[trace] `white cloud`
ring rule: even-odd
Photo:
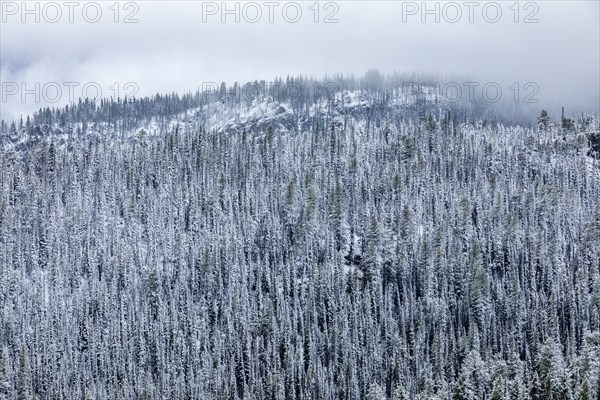
[[[267,3],[257,2],[262,12],[262,20],[254,24],[246,22],[235,23],[232,15],[226,15],[228,22],[222,24],[220,13],[208,16],[204,23],[202,10],[214,3],[221,8],[221,2],[135,2],[139,8],[135,16],[140,22],[134,24],[114,23],[110,3],[102,3],[103,17],[97,24],[88,23],[75,11],[75,23],[69,23],[63,6],[63,20],[55,24],[31,21],[22,24],[18,15],[4,15],[7,19],[0,29],[0,79],[4,82],[23,82],[29,87],[50,82],[98,82],[108,96],[114,83],[137,82],[140,96],[163,92],[195,90],[202,82],[213,81],[242,82],[299,74],[351,73],[360,74],[374,66],[385,72],[415,70],[469,75],[483,81],[516,82],[536,81],[543,101],[558,101],[570,107],[598,107],[600,56],[599,6],[595,1],[536,2],[538,24],[513,23],[514,11],[509,9],[513,2],[501,2],[502,19],[494,24],[485,21],[481,10],[486,1],[474,12],[475,23],[468,22],[468,9],[460,2],[462,17],[458,23],[434,22],[433,15],[427,15],[428,22],[421,23],[421,13],[402,16],[412,4],[420,7],[421,2],[336,2],[338,23],[322,24],[323,17],[336,10],[320,3],[319,23],[314,23],[314,10],[309,9],[313,2],[301,2],[302,18],[294,24],[285,21],[281,11],[288,2],[281,2],[274,15],[275,23],[269,23]],[[33,111],[47,104],[21,103],[20,96],[12,96],[1,104],[3,118]],[[535,9],[524,9],[525,2],[520,2],[520,21]],[[120,9],[120,21],[133,9]],[[444,2],[439,5],[440,11],[449,6]],[[287,17],[295,16],[291,8]],[[240,3],[240,10],[249,3]]]

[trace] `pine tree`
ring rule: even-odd
[[[502,386],[502,382],[499,378],[494,381],[491,400],[503,400]]]
[[[587,378],[585,378],[582,384],[578,394],[577,400],[591,400],[589,382]]]
[[[148,302],[151,316],[153,320],[157,320],[159,315],[160,301],[160,283],[157,271],[153,269],[150,274],[148,280]]]
[[[531,399],[532,400],[541,400],[543,399],[542,394],[542,387],[538,373],[536,370],[533,374],[530,384],[529,395]]]
[[[10,390],[11,386],[8,368],[8,352],[7,348],[3,347],[2,351],[0,354],[0,400],[8,400],[10,395]]]
[[[19,369],[17,381],[17,400],[29,400],[29,379],[28,375],[25,349],[26,348],[22,347],[19,357]]]
[[[330,215],[333,227],[335,246],[335,250],[338,252],[346,249],[348,241],[348,229],[345,212],[344,213],[343,195],[343,191],[339,180],[336,184],[331,197],[331,211]]]
[[[542,110],[540,115],[537,120],[538,125],[538,129],[542,131],[547,131],[549,127],[550,119],[547,111],[546,110]]]
[[[372,383],[369,388],[369,389],[365,398],[365,400],[386,400],[386,396],[382,388],[376,383]]]
[[[381,265],[380,242],[380,235],[379,224],[375,216],[376,215],[371,215],[367,236],[366,251],[365,249],[362,271],[363,269],[363,277],[365,285],[379,278],[380,274]]]
[[[557,395],[564,388],[563,379],[565,373],[564,368],[564,363],[560,346],[554,339],[548,339],[540,349],[540,358],[539,365],[541,388],[541,398],[553,400]]]
[[[573,119],[565,117],[564,111],[564,107],[562,107],[561,118],[561,128],[565,131],[570,131],[574,130],[575,126]]]
[[[471,304],[476,323],[477,323],[480,330],[484,329],[489,306],[489,302],[488,277],[486,272],[481,265],[477,265],[475,269],[475,273],[471,290]]]
[[[456,385],[452,399],[455,400],[473,400],[475,397],[472,389],[469,385],[467,381],[467,376],[461,374]]]
[[[393,389],[391,400],[409,400],[409,395],[406,390],[404,386],[405,385],[399,384]]]

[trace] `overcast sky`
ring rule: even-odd
[[[54,83],[43,90],[43,86],[56,81],[62,92],[55,105],[63,105],[69,101],[69,82],[78,82],[71,93],[80,98],[83,85],[96,82],[106,98],[118,89],[121,96],[137,89],[137,95],[194,91],[205,82],[244,82],[298,74],[320,76],[340,73],[361,75],[373,67],[385,73],[418,71],[467,75],[484,84],[491,81],[499,82],[506,96],[513,96],[509,88],[513,82],[538,84],[540,104],[559,103],[569,108],[598,112],[600,92],[600,9],[598,1],[568,1],[520,2],[516,8],[513,1],[485,2],[469,5],[462,1],[437,3],[439,23],[435,21],[436,13],[424,15],[421,2],[362,1],[315,2],[283,2],[227,3],[232,14],[224,14],[222,2],[164,1],[120,2],[118,17],[110,2],[99,2],[102,13],[97,23],[95,5],[83,1],[72,10],[64,2],[46,3],[27,3],[32,14],[25,14],[21,2],[1,1],[2,21],[0,31],[0,79],[2,83],[1,116],[6,119],[36,110],[55,97]],[[36,81],[40,86],[39,104],[32,93],[22,102],[22,88],[36,91]],[[139,22],[123,23],[128,15]],[[436,2],[427,2],[428,9],[435,10]],[[134,82],[135,86],[124,87],[127,82]],[[92,88],[87,92],[91,97],[96,91]]]

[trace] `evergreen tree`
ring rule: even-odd
[[[586,379],[584,379],[578,394],[577,400],[591,400],[591,396],[590,392],[589,381]]]
[[[542,110],[540,115],[537,120],[538,125],[538,129],[542,131],[547,131],[549,127],[550,119],[550,118],[547,111],[546,110]]]
[[[29,380],[28,367],[26,357],[26,353],[24,347],[20,350],[19,359],[19,366],[16,392],[17,396],[17,400],[29,400]]]
[[[10,380],[8,368],[8,352],[6,348],[3,348],[0,354],[0,400],[8,400],[11,393],[10,390],[12,386]]]

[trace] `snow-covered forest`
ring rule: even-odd
[[[42,110],[23,120],[1,122],[0,147],[0,399],[247,399],[266,400],[311,399],[437,399],[600,400],[600,129],[597,115],[541,115],[519,126],[523,116],[492,110],[485,104],[452,104],[427,87],[405,92],[397,83],[336,78],[334,85],[311,91],[317,81],[301,78],[292,81],[301,91],[258,90],[254,97],[233,96],[231,91],[96,102],[85,100],[66,108]]]

